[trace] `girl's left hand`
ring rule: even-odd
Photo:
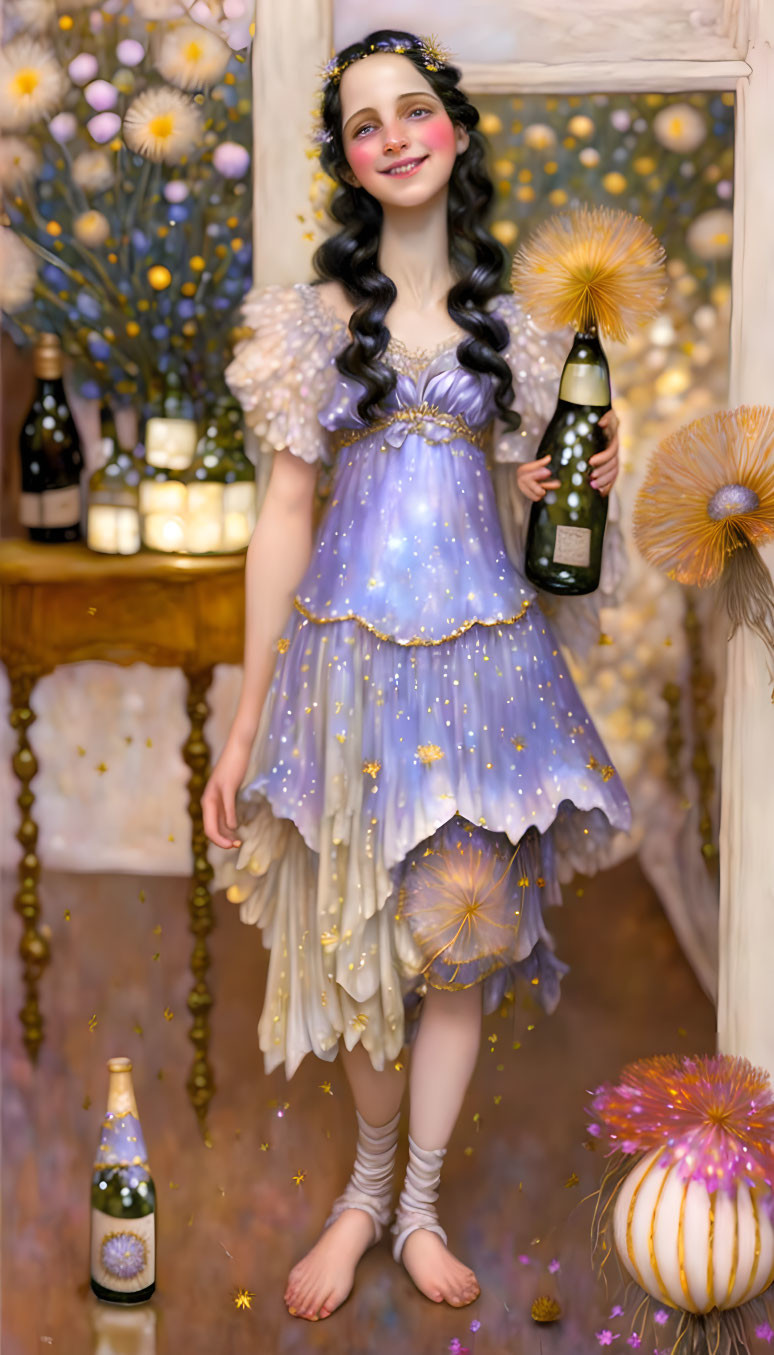
[[[599,421],[599,427],[604,428],[608,435],[608,442],[605,448],[591,457],[589,463],[592,468],[590,483],[604,498],[609,495],[615,483],[619,469],[619,443],[618,434],[619,420],[612,407]]]

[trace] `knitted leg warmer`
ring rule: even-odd
[[[370,1126],[356,1110],[358,1129],[356,1159],[351,1177],[342,1195],[338,1197],[324,1226],[328,1228],[346,1209],[357,1208],[369,1214],[374,1224],[375,1242],[379,1240],[392,1214],[392,1177],[398,1137],[400,1111],[385,1125],[378,1127]]]
[[[409,1158],[404,1186],[401,1193],[392,1232],[395,1236],[393,1255],[396,1262],[400,1260],[405,1241],[412,1232],[421,1228],[437,1234],[446,1245],[447,1235],[439,1223],[435,1208],[440,1180],[441,1168],[447,1149],[421,1149],[409,1135]]]

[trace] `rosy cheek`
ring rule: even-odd
[[[425,121],[421,129],[421,138],[428,149],[439,153],[450,154],[456,153],[456,142],[454,126],[447,117],[434,117]]]
[[[375,138],[364,138],[360,140],[354,140],[349,144],[347,156],[350,166],[356,176],[362,178],[372,167],[378,154]]]

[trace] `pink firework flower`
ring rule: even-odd
[[[774,1184],[774,1097],[768,1073],[750,1064],[746,1059],[722,1055],[697,1057],[664,1055],[638,1061],[625,1067],[617,1084],[605,1084],[593,1094],[592,1107],[611,1152],[644,1153],[662,1147],[661,1165],[677,1165],[682,1180],[702,1181],[710,1192],[722,1189],[733,1193],[740,1183],[771,1189]]]

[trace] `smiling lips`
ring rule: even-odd
[[[405,177],[413,174],[428,157],[425,156],[408,159],[398,162],[387,170],[379,171],[380,173],[396,177]]]

